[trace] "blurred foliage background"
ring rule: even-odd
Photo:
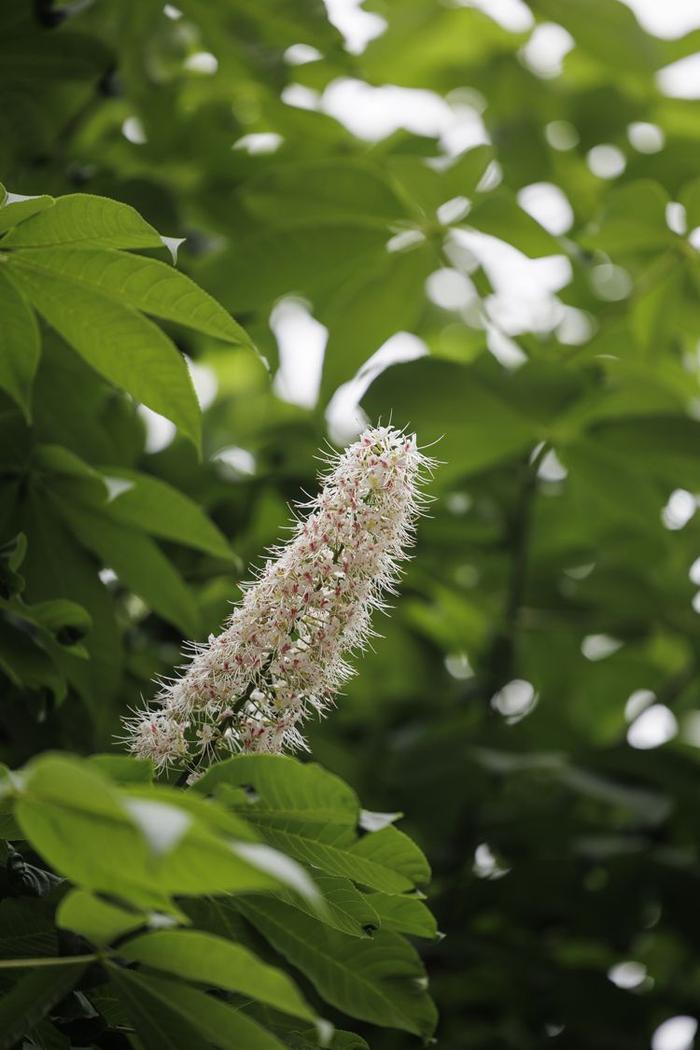
[[[312,730],[313,757],[354,784],[370,808],[399,810],[435,867],[431,901],[446,939],[424,950],[445,1048],[683,1050],[693,1045],[700,994],[699,851],[700,613],[700,354],[700,118],[692,57],[700,47],[700,16],[665,32],[658,3],[656,36],[619,0],[369,0],[364,4],[302,0],[97,1],[89,3],[16,2],[0,9],[0,171],[15,195],[95,193],[134,205],[159,231],[183,240],[178,264],[233,312],[261,353],[172,328],[178,346],[188,355],[204,412],[203,457],[169,422],[136,405],[49,335],[35,383],[33,423],[2,393],[0,463],[9,493],[0,507],[1,541],[26,534],[26,600],[70,599],[88,611],[87,662],[70,651],[83,632],[75,622],[57,644],[26,653],[7,609],[0,634],[0,759],[13,767],[44,748],[109,749],[121,713],[177,662],[182,636],[204,637],[219,626],[249,565],[281,534],[289,502],[314,485],[315,451],[327,434],[339,445],[358,432],[358,402],[368,417],[411,426],[443,462],[401,598],[334,715]],[[93,538],[63,465],[33,460],[35,445],[58,445],[111,474],[137,469],[195,499],[230,541],[234,554],[182,544],[165,526],[156,488],[125,509],[106,541]],[[376,1050],[403,1046],[405,1036],[372,1032]]]

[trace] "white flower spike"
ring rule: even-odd
[[[429,498],[420,490],[435,463],[419,451],[415,438],[389,426],[368,429],[340,455],[332,454],[320,494],[298,508],[307,514],[294,525],[289,543],[273,550],[257,579],[245,585],[245,593],[221,633],[202,645],[193,645],[194,654],[180,677],[162,683],[153,708],[141,711],[125,721],[128,748],[133,754],[151,759],[160,770],[175,765],[196,769],[227,753],[250,752],[279,753],[308,747],[299,728],[311,713],[324,713],[345,681],[355,673],[345,657],[366,645],[371,633],[371,610],[386,607],[382,595],[396,593],[400,562],[406,559],[414,538],[416,522]]]

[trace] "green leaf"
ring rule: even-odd
[[[577,43],[600,61],[606,69],[612,68],[616,70],[648,75],[663,63],[661,42],[643,30],[632,12],[619,0],[533,0],[532,8],[543,18],[561,25],[573,35]]]
[[[108,963],[108,971],[111,981],[144,1050],[211,1050],[211,1044],[190,1018],[175,1009],[174,1004],[179,998],[183,986],[174,982],[164,982],[158,985],[157,995],[147,978]]]
[[[656,251],[673,244],[675,236],[668,227],[666,220],[666,207],[669,197],[661,185],[645,178],[611,191],[606,195],[601,215],[583,239],[586,246],[600,249],[615,254],[628,254]]]
[[[379,1025],[394,1027],[427,1037],[433,1033],[436,1019],[434,1008],[425,990],[425,973],[418,956],[408,943],[396,934],[379,932],[374,938],[366,940],[348,937],[324,926],[278,901],[240,900],[236,905],[286,959],[304,973],[327,1002],[350,1015]]]
[[[22,250],[12,254],[13,265],[19,265],[39,274],[55,275],[74,285],[87,295],[96,290],[115,301],[160,318],[175,322],[203,333],[234,344],[250,344],[246,333],[218,303],[189,278],[170,265],[157,260],[107,249],[82,248],[51,248]]]
[[[51,754],[35,760],[22,774],[23,784],[14,811],[25,837],[53,868],[81,887],[110,895],[141,908],[173,913],[169,895],[273,891],[291,888],[312,898],[317,892],[308,878],[293,862],[260,843],[236,840],[223,829],[230,818],[215,805],[198,800],[198,807],[176,806],[171,789],[139,788],[140,797],[119,790],[85,762]]]
[[[433,453],[442,461],[437,478],[443,485],[450,479],[477,472],[532,447],[542,431],[535,423],[513,408],[486,386],[475,368],[428,358],[388,368],[376,379],[361,403],[372,419],[390,419],[399,427],[408,425],[418,433],[422,444],[438,441]],[[504,387],[509,380],[503,376]]]
[[[431,873],[426,857],[412,839],[391,824],[379,830],[365,834],[353,845],[351,851],[354,857],[360,857],[374,864],[380,865],[399,873],[412,884],[417,885],[428,883]]]
[[[210,934],[195,931],[165,930],[147,934],[131,940],[120,949],[120,953],[129,960],[195,982],[221,988],[250,997],[296,1017],[313,1021],[315,1013],[304,1000],[289,977],[281,971],[263,963],[246,948]]]
[[[538,257],[561,253],[561,246],[557,240],[526,212],[519,206],[510,192],[500,188],[477,199],[466,219],[458,225],[472,228],[500,239],[512,245],[530,257]]]
[[[358,839],[357,832],[360,816],[358,800],[350,788],[337,778],[314,764],[302,765],[285,756],[238,756],[212,767],[196,785],[196,790],[205,792],[218,786],[219,796],[257,828],[269,844],[306,865],[331,875],[343,877],[373,888],[391,893],[411,889],[416,881],[424,881],[428,869],[421,852],[393,827]],[[221,788],[246,787],[255,794],[231,797]]]
[[[245,186],[242,193],[246,208],[268,223],[305,222],[309,220],[346,221],[357,217],[364,223],[376,222],[383,225],[406,217],[406,208],[394,192],[382,171],[357,158],[345,158],[341,161],[333,159],[310,163],[304,162],[272,168]]]
[[[61,82],[69,83],[96,80],[114,60],[113,53],[93,34],[61,31],[60,36],[60,46],[56,46],[57,42],[51,33],[38,33],[19,35],[8,33],[0,36],[0,80],[4,81],[3,90],[7,91],[8,83],[48,84],[51,90],[62,87]]]
[[[121,305],[99,292],[84,294],[80,289],[56,276],[37,273],[11,261],[12,274],[44,319],[98,372],[155,411],[170,418],[199,448],[200,434],[200,409],[185,360],[167,336],[153,323],[131,308]]]
[[[326,818],[355,826],[359,818],[359,801],[354,791],[338,777],[314,763],[300,763],[289,756],[260,754],[262,755],[239,755],[211,766],[192,788],[204,794],[215,792],[223,785],[251,788],[264,808],[276,813],[281,813],[311,810],[315,813],[326,813]]]
[[[330,335],[323,366],[323,388],[328,396],[343,382],[350,379],[371,355],[396,331],[416,331],[426,308],[425,283],[430,274],[441,266],[439,254],[433,243],[424,243],[400,252],[382,252],[371,265],[361,268],[354,278],[345,282],[340,290],[319,313],[319,320],[329,327]]]
[[[686,209],[687,226],[690,231],[700,226],[700,177],[698,177],[683,186],[678,198],[680,202]]]
[[[121,754],[103,753],[90,755],[87,759],[88,766],[92,767],[109,779],[121,784],[151,784],[154,772],[151,761]]]
[[[53,1006],[65,996],[74,986],[84,970],[84,965],[78,964],[37,969],[23,977],[0,999],[0,1050],[9,1050],[25,1034],[47,1015]]]
[[[109,481],[113,478],[126,484],[117,488],[116,494],[109,500],[109,516],[125,524],[132,525],[161,538],[184,544],[230,562],[234,556],[226,539],[198,505],[177,489],[156,477],[120,467],[103,467],[102,471]]]
[[[438,171],[425,158],[408,155],[395,155],[387,159],[389,170],[404,192],[427,217],[434,219],[438,208],[448,200],[462,196],[471,198],[488,165],[493,158],[494,152],[492,146],[482,145],[467,150],[458,156],[448,168]]]
[[[102,563],[112,568],[123,583],[141,597],[154,611],[173,624],[187,637],[196,638],[200,632],[200,620],[194,597],[182,577],[153,540],[144,534],[110,519],[108,515],[84,506],[75,506],[60,497],[57,502],[60,512],[78,540],[101,559]]]
[[[435,939],[438,934],[436,920],[424,902],[417,895],[392,895],[377,893],[368,894],[368,902],[376,911],[381,921],[382,929],[415,936]]]
[[[22,410],[27,421],[31,420],[30,396],[32,384],[40,357],[40,342],[39,331],[35,316],[24,297],[0,266],[0,313],[2,324],[0,331],[0,387],[9,393]]]
[[[72,889],[62,900],[56,912],[56,924],[59,928],[71,930],[79,934],[97,946],[107,946],[118,937],[144,926],[147,922],[147,916],[142,913],[134,913],[80,889]]]
[[[0,209],[0,233],[3,233],[14,226],[43,211],[53,206],[55,202],[54,198],[46,195],[32,196],[23,196],[15,194],[8,195]]]
[[[33,897],[7,897],[0,902],[0,959],[7,960],[19,957],[30,957],[55,956],[58,952],[57,934],[53,918],[54,905],[50,899]],[[15,837],[22,837],[18,828]]]
[[[109,965],[110,977],[124,999],[140,1038],[148,1050],[196,1050],[211,1043],[224,1050],[235,1046],[252,1050],[283,1050],[283,1045],[273,1035],[242,1012],[213,997],[179,982],[134,973]]]
[[[288,893],[276,895],[284,902],[303,911],[308,915],[341,932],[353,937],[365,937],[370,935],[380,927],[381,921],[369,898],[360,892],[349,879],[337,876],[333,876],[314,871],[314,880],[323,898],[323,908],[313,907],[302,898]]]
[[[56,199],[53,206],[33,216],[9,233],[2,242],[2,247],[31,247],[57,245],[90,246],[98,245],[102,247],[129,249],[163,247],[163,241],[157,231],[130,206],[109,198],[85,194],[70,194]]]

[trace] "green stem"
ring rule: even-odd
[[[94,953],[90,954],[59,957],[36,957],[0,960],[0,969],[10,969],[67,966],[82,964],[99,961],[103,956]]]

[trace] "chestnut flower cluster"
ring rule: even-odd
[[[218,636],[211,635],[207,644],[191,646],[193,654],[180,677],[162,682],[153,707],[138,712],[125,721],[128,750],[163,769],[173,764],[196,769],[218,757],[237,752],[278,752],[307,748],[300,727],[311,713],[323,714],[340,688],[354,672],[346,659],[349,653],[365,647],[371,634],[371,610],[386,607],[382,596],[396,593],[400,564],[413,542],[416,521],[428,499],[420,489],[434,462],[418,450],[415,437],[391,427],[370,428],[341,454],[331,456],[320,494],[297,507],[306,514],[292,526],[293,534],[287,545],[275,548],[254,581],[245,585],[243,597]]]

